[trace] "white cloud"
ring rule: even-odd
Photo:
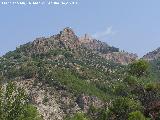
[[[100,32],[98,32],[92,35],[92,37],[99,39],[101,39],[115,34],[115,30],[114,32],[112,26],[107,27],[104,31]]]

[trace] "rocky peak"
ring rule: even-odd
[[[67,27],[62,30],[64,31],[60,31],[60,32],[57,36],[56,34],[56,38],[62,41],[68,42],[72,42],[70,41],[74,42],[78,40],[78,38],[74,32],[70,27]]]
[[[32,42],[29,43],[27,47],[23,46],[21,47],[24,47],[24,52],[28,53],[26,54],[39,53],[45,53],[49,51],[50,50],[58,48],[69,48],[73,49],[76,48],[79,43],[79,39],[78,38],[72,29],[68,27],[64,28],[62,31],[61,30],[59,34],[51,36],[52,37],[46,38],[45,37],[37,38]]]
[[[69,27],[67,27],[63,29],[62,33],[67,34],[74,34],[75,35],[74,31]]]

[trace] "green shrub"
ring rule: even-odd
[[[147,71],[149,67],[149,63],[147,61],[143,60],[140,60],[136,61],[130,64],[129,67],[129,73],[134,76],[140,77],[144,75],[146,75]]]
[[[117,97],[118,96],[127,97],[130,93],[129,89],[126,85],[122,83],[118,83],[116,86],[115,84],[114,93]]]
[[[129,116],[128,120],[146,120],[145,116],[139,111],[133,111],[135,112],[131,112],[129,115]]]
[[[81,113],[77,113],[72,117],[65,119],[68,120],[89,120],[86,116],[85,114]]]
[[[14,67],[10,67],[12,68],[8,69],[7,73],[5,75],[8,77],[6,78],[12,79],[19,76],[20,74],[20,73],[19,69],[18,69]]]
[[[108,120],[114,120],[112,119],[117,120],[126,120],[128,118],[128,114],[134,111],[139,110],[139,112],[142,108],[140,103],[136,101],[133,101],[135,100],[129,98],[125,98],[121,97],[122,98],[118,98],[114,100],[111,107],[109,108],[107,118],[108,116]]]
[[[98,115],[96,120],[107,120],[108,118],[107,114],[107,110],[105,109],[100,109],[102,110],[98,113],[100,114]]]
[[[128,84],[129,86],[133,86],[137,84],[138,84],[137,79],[136,77],[128,75],[128,77],[127,75],[124,79],[124,82]]]
[[[36,107],[35,107],[32,105],[27,105],[24,109],[25,113],[24,111],[24,114],[21,115],[20,120],[42,120],[42,119],[37,110]]]
[[[36,69],[32,66],[27,66],[22,68],[21,69],[21,74],[25,79],[29,79],[35,77],[36,73]]]
[[[68,59],[73,57],[73,55],[70,51],[66,51],[64,54],[65,57],[68,58]]]

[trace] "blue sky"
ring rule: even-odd
[[[72,0],[72,1],[76,1],[79,3],[76,5],[65,5],[67,6],[59,5],[52,5],[50,6],[46,5],[40,6],[36,5],[30,6],[22,6],[18,5],[10,6],[0,5],[0,55],[2,55],[9,51],[14,50],[18,46],[27,42],[32,41],[37,37],[48,36],[52,35],[57,33],[65,27],[72,27],[75,32],[80,36],[87,33],[93,36],[102,41],[104,41],[113,46],[119,47],[122,51],[123,50],[130,52],[136,53],[140,56],[142,56],[146,53],[155,49],[160,46],[160,0]],[[51,0],[54,1],[61,1],[59,0]],[[67,0],[62,0],[66,2]],[[21,1],[27,1],[23,0]],[[31,0],[29,1],[35,1]]]

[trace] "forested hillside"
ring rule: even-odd
[[[136,54],[131,54],[127,52],[122,52],[117,48],[100,41],[87,36],[81,37],[76,36],[73,30],[69,28],[66,28],[58,34],[47,38],[44,37],[38,38],[32,42],[27,43],[16,48],[16,50],[6,53],[4,56],[0,57],[0,74],[1,84],[0,109],[0,118],[3,120],[38,120],[42,119],[47,120],[159,120],[160,101],[159,66],[159,60],[151,61],[146,61],[142,59],[138,60]]]

